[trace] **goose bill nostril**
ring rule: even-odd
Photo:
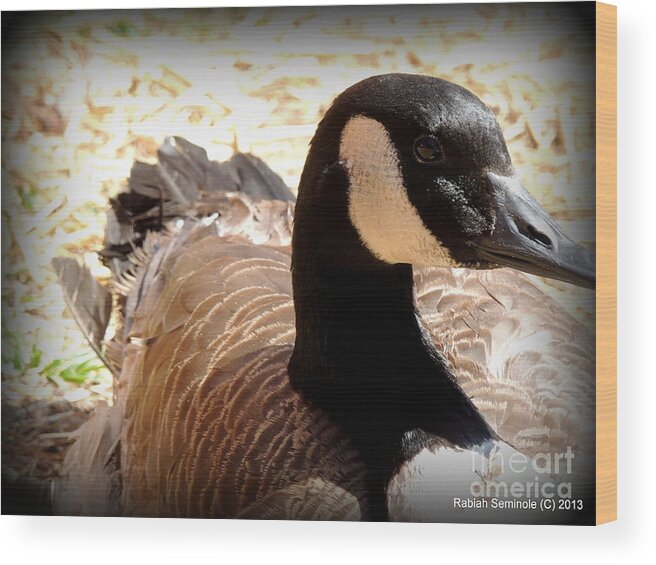
[[[536,242],[550,249],[553,248],[553,244],[550,238],[545,234],[540,231],[530,224],[527,224],[524,230],[520,230],[524,235]]]

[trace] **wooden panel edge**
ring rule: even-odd
[[[617,286],[617,222],[616,218],[617,202],[617,149],[616,144],[617,98],[617,10],[615,6],[596,2],[596,263],[597,267],[596,312],[596,524],[617,520],[617,510],[617,328],[616,290]]]

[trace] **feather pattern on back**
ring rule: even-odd
[[[498,434],[517,449],[531,456],[538,453],[564,452],[568,446],[578,450],[591,444],[590,439],[594,433],[594,337],[588,329],[564,311],[556,302],[537,287],[523,274],[507,269],[489,271],[428,268],[415,270],[415,281],[420,312],[434,339],[448,359],[459,383]]]

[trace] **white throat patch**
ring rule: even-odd
[[[349,179],[349,217],[366,248],[380,259],[390,264],[408,263],[420,266],[452,266],[457,265],[443,244],[430,232],[409,200],[401,175],[398,156],[386,128],[379,121],[363,116],[355,116],[349,120],[342,132],[340,143],[340,160],[347,168]]]

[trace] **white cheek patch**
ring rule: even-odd
[[[456,266],[455,262],[443,244],[430,232],[421,219],[415,207],[410,203],[401,175],[398,156],[386,128],[378,121],[361,115],[350,119],[342,132],[340,144],[340,160],[347,168],[349,179],[349,216],[363,243],[376,257],[388,263],[408,263],[420,266]]]

